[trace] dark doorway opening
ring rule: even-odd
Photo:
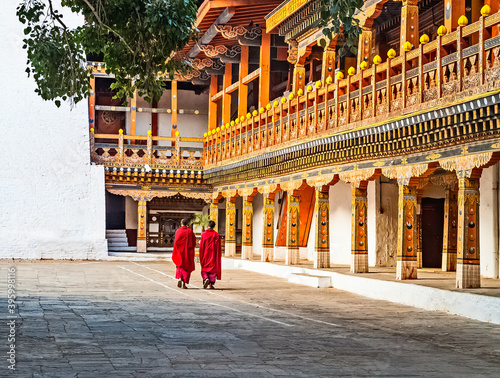
[[[425,268],[441,268],[442,260],[443,237],[444,217],[444,199],[422,198],[421,210],[422,212],[422,266]]]

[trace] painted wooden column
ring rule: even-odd
[[[223,79],[222,114],[222,125],[230,123],[231,119],[231,93],[226,93],[226,89],[232,84],[232,63],[225,63],[225,69]]]
[[[419,19],[418,0],[403,0],[402,4],[401,13],[400,40],[400,55],[403,55],[405,50],[404,50],[403,46],[406,42],[410,42],[415,48],[419,46]]]
[[[253,196],[245,196],[243,199],[243,213],[242,242],[242,252],[241,259],[252,260],[253,258],[253,240],[252,236],[253,228]]]
[[[458,21],[459,17],[466,14],[466,0],[444,0],[444,25],[449,33],[453,31],[458,27]],[[468,17],[469,21],[472,18]]]
[[[131,109],[130,116],[130,135],[136,135],[136,123],[137,103],[137,90],[136,90],[130,100]],[[135,143],[135,141],[131,143]]]
[[[416,194],[417,192],[417,205],[416,222],[415,226],[417,229],[416,249],[417,257],[417,269],[422,268],[422,231],[422,210],[421,205],[422,201],[423,189],[418,188]]]
[[[98,131],[99,130],[95,130],[95,103],[96,99],[95,88],[95,76],[94,78],[90,77],[90,83],[89,98],[88,102],[89,106],[89,129],[93,128],[97,133]]]
[[[366,27],[362,27],[362,30],[359,36],[358,57],[357,67],[359,71],[361,62],[366,61],[369,68],[372,62],[372,47],[373,33],[371,28]]]
[[[270,93],[270,76],[271,54],[271,34],[263,32],[262,35],[262,40],[260,50],[260,65],[259,88],[259,107],[265,107],[269,103]]]
[[[264,201],[263,212],[263,235],[262,244],[263,248],[261,257],[261,261],[268,262],[272,262],[274,259],[274,222],[275,210],[274,205],[275,193],[263,194]]]
[[[171,135],[173,137],[175,137],[175,133],[177,130],[177,122],[178,124],[177,118],[178,108],[177,103],[178,99],[177,82],[176,80],[172,80],[171,85],[172,85],[171,90],[171,101],[172,109],[171,122],[172,126]]]
[[[210,88],[209,100],[209,104],[208,129],[211,130],[215,130],[217,126],[218,118],[218,106],[217,101],[212,101],[212,97],[218,93],[218,75],[211,75]]]
[[[248,74],[249,46],[241,46],[241,51],[239,69],[239,77],[238,100],[238,117],[246,115],[248,106],[247,104],[248,96],[248,86],[242,82],[243,80]]]
[[[218,201],[214,200],[211,204],[210,202],[210,220],[214,221],[216,224],[215,229],[217,232],[219,228],[218,221]]]
[[[457,253],[457,241],[458,235],[457,236],[458,227],[457,229],[458,221],[458,202],[457,204],[458,193],[452,188],[448,187],[445,192],[444,215],[443,249],[442,258],[442,271],[456,271]]]
[[[287,249],[285,263],[287,265],[297,265],[299,261],[299,200],[298,196],[294,196],[292,190],[287,193],[287,232],[286,243]]]
[[[236,219],[236,215],[235,198],[226,198],[226,221],[225,244],[225,256],[231,257],[236,255],[236,224],[237,220]]]
[[[331,77],[333,83],[334,78],[335,66],[335,61],[336,57],[335,50],[336,46],[329,46],[324,49],[323,56],[322,69],[322,73],[321,80],[324,85],[326,84],[326,78]]]
[[[296,96],[299,89],[305,90],[305,67],[301,64],[295,64],[293,72],[293,84],[292,91]]]
[[[417,257],[416,253],[417,241],[416,212],[417,202],[416,187],[408,185],[409,180],[398,180],[399,188],[398,213],[398,241],[397,256],[396,279],[400,280],[413,279],[417,279]]]
[[[147,253],[147,242],[146,238],[147,234],[147,201],[143,200],[138,200],[138,218],[137,241],[137,252],[142,253]]]
[[[314,268],[329,268],[330,266],[329,232],[329,200],[328,185],[324,191],[323,186],[315,187],[315,210],[316,226],[315,245],[314,264]]]
[[[459,188],[458,193],[458,230],[457,251],[456,284],[456,288],[477,288],[481,286],[480,281],[479,219],[479,178],[459,178],[458,183]]]
[[[368,273],[368,256],[367,233],[367,182],[365,181],[363,186],[363,182],[357,187],[352,183],[352,218],[351,255],[351,273]]]

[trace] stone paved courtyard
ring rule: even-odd
[[[387,302],[372,300],[334,289],[315,289],[289,283],[285,280],[239,270],[226,270],[216,291],[202,291],[198,265],[189,290],[177,289],[172,262],[106,262],[2,261],[0,274],[2,319],[3,324],[0,351],[4,357],[8,349],[7,268],[15,265],[18,314],[16,321],[16,372],[9,371],[7,358],[1,358],[0,376],[45,377],[162,377],[175,376],[200,377],[320,376],[471,377],[497,376],[500,369],[500,327],[438,312],[429,312]]]

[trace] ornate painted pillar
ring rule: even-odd
[[[419,19],[418,0],[403,0],[402,3],[401,13],[400,40],[400,55],[403,55],[405,50],[404,50],[403,46],[408,40],[416,49],[419,45]]]
[[[422,214],[421,205],[422,201],[423,189],[418,188],[417,191],[417,210],[416,219],[417,237],[416,241],[417,261],[417,268],[422,268],[422,231]]]
[[[147,201],[143,199],[139,199],[138,204],[138,218],[137,241],[137,253],[147,253],[147,238],[146,240],[147,234]]]
[[[329,194],[327,190],[323,191],[321,185],[315,189],[315,206],[316,230],[315,245],[314,264],[314,268],[329,268],[330,266],[329,232]]]
[[[355,184],[351,184],[352,188],[352,226],[351,249],[351,273],[364,273],[368,272],[368,257],[367,234],[367,192],[366,185],[361,185],[357,188]]]
[[[246,259],[253,260],[253,244],[252,240],[253,206],[253,196],[245,196],[243,199],[243,212],[242,249],[242,253],[241,258]]]
[[[215,229],[217,232],[219,227],[218,222],[218,201],[214,200],[210,204],[210,220],[214,221],[216,224]]]
[[[304,89],[306,80],[305,76],[305,67],[301,64],[297,63],[294,67],[293,74],[293,87],[292,92],[296,95],[298,90],[301,89],[306,90]]]
[[[442,271],[456,271],[457,253],[457,243],[458,205],[457,201],[458,193],[452,188],[448,187],[445,192],[444,215],[443,247],[442,260]]]
[[[362,27],[362,31],[359,37],[358,56],[358,60],[357,64],[359,69],[361,62],[363,61],[367,62],[369,68],[372,62],[372,45],[373,35],[372,28]]]
[[[286,242],[287,250],[285,262],[286,265],[294,265],[298,264],[299,260],[299,200],[298,196],[294,196],[292,191],[287,191],[287,233]]]
[[[416,252],[417,242],[416,212],[417,202],[417,187],[408,185],[409,179],[403,180],[398,180],[399,188],[398,215],[398,241],[397,258],[396,279],[400,280],[413,279],[417,279],[417,256]]]
[[[458,181],[459,186],[458,195],[458,235],[456,277],[456,288],[477,288],[481,286],[480,281],[480,261],[479,238],[479,178],[465,178],[461,176]]]
[[[236,255],[236,223],[237,221],[236,216],[235,197],[230,197],[226,199],[226,220],[225,243],[225,256],[231,257]]]
[[[273,193],[263,194],[264,199],[263,214],[263,235],[262,244],[263,248],[262,252],[261,261],[268,262],[272,262],[274,259],[274,214],[275,216],[274,202],[275,194]]]
[[[332,83],[334,79],[335,67],[335,62],[336,56],[335,51],[336,47],[334,46],[329,46],[324,48],[323,56],[322,73],[321,80],[325,85],[327,77],[332,77]]]

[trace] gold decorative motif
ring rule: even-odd
[[[390,167],[382,168],[382,174],[388,178],[397,179],[399,183],[403,185],[407,185],[409,181],[412,177],[418,177],[427,171],[429,165],[425,164],[413,164],[409,165]]]
[[[277,188],[277,184],[268,184],[266,185],[265,185],[258,187],[258,192],[262,194],[267,194],[275,192]]]
[[[223,197],[226,198],[231,198],[236,196],[237,194],[237,190],[235,189],[233,190],[227,190],[222,192]]]
[[[500,149],[500,143],[496,143],[492,145],[491,144],[491,148],[496,149]]]
[[[128,196],[132,197],[135,201],[149,201],[155,198],[161,198],[172,197],[179,194],[187,198],[202,199],[209,203],[213,195],[214,194],[207,192],[196,192],[174,191],[151,190],[147,189],[150,187],[143,187],[142,190],[126,190],[111,188],[107,188],[108,192],[117,195]]]
[[[241,188],[243,189],[238,189],[238,194],[243,197],[247,197],[252,195],[254,191],[254,188]]]
[[[434,154],[431,154],[427,156],[426,155],[426,160],[435,160],[441,157],[441,154],[436,153],[432,153]]]
[[[284,182],[280,184],[280,186],[283,191],[290,192],[297,189],[303,184],[303,180],[296,180],[294,181]]]
[[[339,173],[339,179],[347,183],[351,183],[354,187],[359,187],[359,185],[362,181],[366,181],[367,180],[372,176],[373,176],[375,172],[375,168],[369,168],[367,169],[350,171],[348,172],[343,172]]]
[[[444,159],[439,161],[440,166],[444,169],[451,171],[456,171],[459,178],[468,178],[471,174],[473,169],[482,167],[490,161],[492,156],[492,152],[485,152],[485,153],[466,155]]]
[[[333,174],[327,174],[329,175],[318,176],[306,179],[306,182],[309,186],[314,187],[319,187],[327,185],[334,179],[335,175]]]
[[[376,167],[381,167],[385,165],[385,162],[377,162],[372,165]]]

